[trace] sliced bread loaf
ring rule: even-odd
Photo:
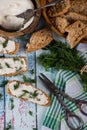
[[[67,27],[66,27],[65,31],[68,32],[67,38],[66,38],[68,43],[70,44],[71,48],[74,48],[80,41],[81,40],[85,37],[86,37],[87,33],[87,24],[86,26],[83,22],[79,21],[76,21],[76,22],[72,24]]]
[[[29,43],[26,45],[27,49],[26,51],[28,52],[35,51],[44,47],[50,43],[53,39],[53,36],[51,30],[47,28],[43,28],[45,29],[42,29],[32,34],[31,38],[30,39],[30,43]]]
[[[0,76],[11,76],[25,72],[28,70],[28,66],[27,61],[25,57],[14,57],[12,58],[0,58]]]
[[[61,2],[55,5],[56,6],[49,7],[47,12],[48,14],[48,16],[53,17],[59,16],[67,12],[70,7],[70,1],[68,0],[63,1],[65,2]]]
[[[66,14],[66,18],[69,20],[70,20],[77,21],[75,20],[86,21],[87,23],[87,16],[85,15],[74,12],[70,12]]]
[[[55,17],[50,19],[52,23],[55,27],[57,29],[62,33],[66,32],[65,31],[65,29],[69,24],[68,20],[64,17],[62,16],[58,16],[60,17]]]
[[[26,101],[28,101],[39,104],[40,105],[46,106],[50,105],[50,97],[42,91],[39,89],[35,87],[30,84],[23,82],[18,81],[16,80],[12,80],[14,81],[9,81],[7,85],[7,93],[11,95]]]
[[[70,10],[74,12],[82,14],[87,15],[87,0],[70,0],[70,4],[71,6]]]

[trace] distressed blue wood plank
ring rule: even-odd
[[[5,101],[6,105],[5,103],[6,107],[6,128],[8,124],[11,120],[11,125],[13,130],[33,130],[33,128],[36,128],[36,105],[32,103],[26,101],[22,101],[7,94],[6,95]],[[26,54],[25,52],[25,48],[26,42],[24,42],[20,44],[20,48],[19,52],[16,56],[26,56],[28,60],[28,66],[29,64],[28,71],[29,72],[25,73],[23,74],[29,77],[34,78],[35,78],[35,73],[32,75],[30,72],[30,70],[35,69],[35,55],[34,53]],[[18,80],[23,81],[22,77],[24,76],[22,75],[18,75],[18,76],[7,77],[4,79],[12,80],[14,79]],[[14,108],[12,111],[11,108],[11,99],[13,99]],[[31,111],[33,115],[31,116],[29,115],[29,111]],[[14,56],[16,55],[12,55]]]
[[[3,87],[0,87],[0,95],[2,95],[2,97],[0,99],[0,130],[4,130],[5,116],[4,102],[4,94],[5,86],[1,86]],[[0,76],[0,83],[1,85],[4,80],[4,77]]]
[[[38,77],[38,76],[40,73],[43,73],[50,79],[52,78],[52,75],[51,75],[51,70],[47,71],[38,63],[38,61],[36,62],[36,71],[37,71],[37,76],[36,77],[37,77],[37,86],[40,89],[43,90],[45,93],[49,94],[49,91],[46,89]],[[39,106],[39,105],[37,106],[37,124],[38,124],[38,130],[41,130],[41,127],[42,127],[42,122],[43,122],[44,116],[47,109],[47,108],[46,106]],[[38,57],[41,53],[43,53],[44,51],[40,50],[36,52],[36,57]],[[37,59],[37,58],[36,58]]]

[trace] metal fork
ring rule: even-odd
[[[18,15],[15,16],[17,17],[24,18],[25,20],[29,19],[28,20],[33,16],[36,14],[35,13],[45,8],[56,5],[57,4],[64,1],[65,0],[56,0],[51,2],[50,2],[47,4],[36,9],[29,9],[22,13]]]

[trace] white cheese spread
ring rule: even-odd
[[[10,53],[14,51],[15,51],[16,47],[15,49],[16,45],[15,47],[15,42],[11,40],[6,40],[5,38],[1,37],[0,38],[0,53]]]
[[[20,18],[14,17],[14,15],[17,15],[27,10],[28,9],[33,9],[34,7],[34,6],[31,0],[0,0],[0,25],[5,28],[7,29],[11,27],[12,29],[12,27],[15,28],[19,26],[21,26],[22,22],[23,24],[24,19]],[[32,23],[33,19],[33,16],[24,26],[22,29],[22,30],[26,28]],[[4,17],[7,16],[9,17]]]
[[[48,97],[40,90],[38,90],[34,87],[30,85],[26,85],[26,84],[14,81],[13,81],[9,83],[8,82],[8,87],[12,95],[17,97],[18,98],[22,98],[32,102],[37,103],[41,105],[47,104],[48,102]]]
[[[16,57],[12,58],[0,58],[0,75],[3,75],[13,73],[11,74],[17,73],[21,71],[26,71],[27,69],[27,67],[25,59],[21,57],[20,58]]]

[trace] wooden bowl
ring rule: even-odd
[[[47,8],[43,9],[43,15],[47,23],[49,24],[50,28],[60,36],[64,38],[66,38],[66,36],[57,29],[56,29],[52,23],[51,24],[50,18],[47,14],[47,9],[45,9]],[[46,4],[48,1],[46,0],[41,0],[41,4],[42,6]],[[87,39],[85,39],[87,38],[83,39],[82,38],[81,43],[87,43]]]
[[[0,36],[3,36],[9,38],[13,38],[27,34],[32,33],[35,29],[39,22],[39,20],[41,15],[41,11],[39,11],[35,14],[33,22],[25,29],[21,31],[14,32],[10,32],[3,30],[0,28]],[[40,7],[40,3],[39,0],[32,0],[33,3],[36,8]]]

